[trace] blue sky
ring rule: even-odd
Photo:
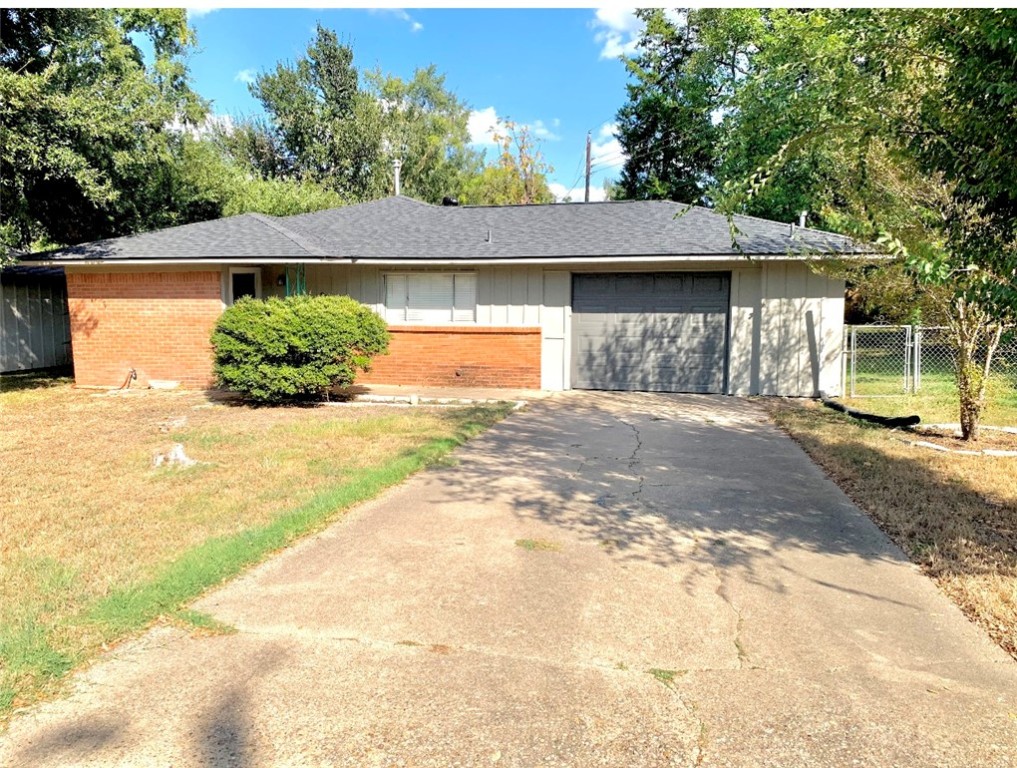
[[[250,95],[246,84],[259,72],[273,68],[279,60],[293,60],[304,53],[318,21],[337,32],[341,40],[352,47],[358,69],[376,68],[406,78],[417,68],[434,64],[446,77],[446,86],[471,107],[471,132],[479,149],[490,146],[487,130],[497,116],[526,124],[542,141],[541,150],[554,171],[550,175],[553,191],[560,196],[577,187],[572,199],[582,199],[582,179],[586,132],[592,131],[594,165],[591,199],[600,199],[603,180],[616,177],[624,158],[612,131],[616,112],[625,100],[626,73],[619,56],[631,50],[640,28],[631,11],[616,9],[441,9],[431,8],[358,10],[341,8],[291,9],[190,10],[189,19],[197,33],[199,49],[190,62],[195,89],[211,101],[216,114],[248,115],[260,112],[260,104]]]

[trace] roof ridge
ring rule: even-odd
[[[443,207],[416,198],[400,194],[396,195],[391,195],[368,202],[381,202],[389,200],[403,200],[427,207],[435,208],[439,208]]]
[[[812,227],[803,227],[798,225],[797,222],[783,222],[743,213],[731,213],[732,217],[762,222],[766,224],[788,227],[793,227],[793,230],[804,231],[840,238],[847,240],[854,241],[855,239],[848,235]],[[715,212],[721,213],[719,210]]]
[[[318,256],[326,256],[330,255],[298,233],[294,232],[286,227],[274,217],[259,213],[253,212],[244,214],[253,218],[263,224],[273,229],[306,251],[311,255]]]

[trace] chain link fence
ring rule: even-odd
[[[955,391],[954,357],[945,328],[902,325],[856,325],[845,327],[843,365],[843,392],[851,397],[890,397],[905,394],[950,394]],[[1017,390],[1017,329],[1007,329],[994,355],[991,370],[992,378],[1009,389]],[[983,361],[986,350],[981,350],[979,362]]]

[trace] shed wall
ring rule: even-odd
[[[71,360],[70,325],[67,304],[66,280],[63,275],[42,275],[31,273],[14,273],[7,271],[0,273],[0,372],[4,373],[70,365]]]

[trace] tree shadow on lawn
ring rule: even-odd
[[[73,368],[69,366],[14,372],[0,374],[0,393],[25,391],[57,387],[73,383]]]

